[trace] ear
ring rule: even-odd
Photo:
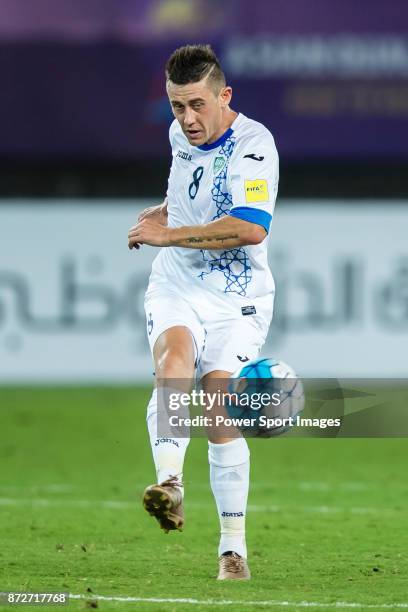
[[[220,92],[219,97],[221,104],[222,108],[226,108],[229,105],[232,98],[232,88],[229,86],[225,86],[227,87],[222,88]]]

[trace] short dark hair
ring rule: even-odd
[[[197,82],[208,76],[214,87],[218,91],[226,85],[225,76],[221,68],[219,60],[210,45],[186,45],[175,50],[167,61],[165,70],[166,74],[166,79],[177,85],[182,85]]]

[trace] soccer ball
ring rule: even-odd
[[[275,436],[287,431],[296,424],[296,417],[304,409],[304,392],[302,382],[296,375],[292,368],[283,362],[272,358],[264,358],[251,361],[231,375],[229,386],[230,398],[226,406],[229,417],[233,418],[237,426],[244,434],[252,436],[269,437]]]

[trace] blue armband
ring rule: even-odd
[[[266,211],[255,208],[244,206],[238,206],[240,207],[235,207],[230,210],[230,215],[243,220],[260,225],[269,233],[270,224],[272,220],[272,215]]]

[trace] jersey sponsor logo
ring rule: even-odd
[[[251,305],[252,306],[246,306],[241,308],[242,315],[245,316],[256,314],[256,310],[255,306]]]
[[[226,162],[226,160],[224,157],[218,156],[214,159],[213,170],[214,175],[219,173],[224,167]]]
[[[264,160],[264,156],[257,156],[254,154],[248,154],[243,157],[246,158],[253,159],[255,161],[262,161]]]
[[[222,516],[225,517],[242,517],[244,516],[243,512],[222,512]]]
[[[187,153],[187,152],[180,150],[179,149],[176,156],[182,159],[187,161],[191,161],[192,159],[192,155]]]
[[[268,201],[269,199],[268,188],[266,179],[258,179],[254,180],[244,180],[246,202],[248,203]]]

